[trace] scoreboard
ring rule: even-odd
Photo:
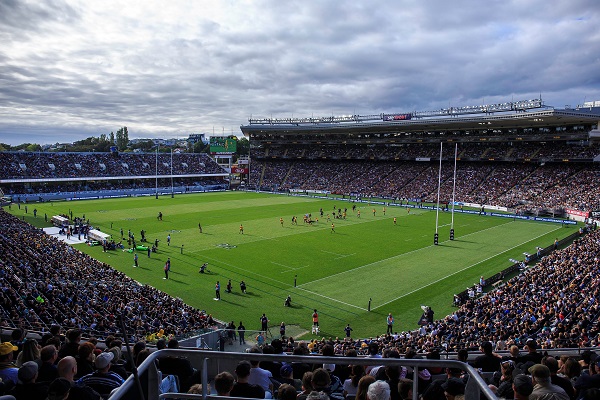
[[[237,149],[237,137],[210,137],[210,154],[231,154],[236,153]]]

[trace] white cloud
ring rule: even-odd
[[[331,1],[306,2],[269,0],[253,1],[98,1],[80,0],[54,1],[5,0],[0,5],[0,142],[8,143],[73,141],[114,131],[126,124],[132,137],[183,137],[192,132],[237,131],[249,116],[297,116],[425,110],[442,106],[478,104],[484,99],[494,101],[536,97],[540,92],[548,104],[559,106],[600,98],[600,35],[596,27],[600,12],[594,0],[565,2],[521,1],[468,2],[464,1],[345,2]]]

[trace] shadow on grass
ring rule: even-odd
[[[176,283],[188,285],[189,287],[190,283],[189,282],[181,280],[175,279],[173,279],[169,277],[170,278],[166,280],[169,281],[171,281]]]

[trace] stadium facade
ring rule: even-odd
[[[504,179],[508,169],[515,168],[525,171],[518,177],[513,176],[503,191],[515,190],[527,178],[535,179],[538,174],[553,175],[539,170],[554,169],[570,178],[562,181],[552,180],[541,190],[577,180],[589,181],[588,176],[598,176],[598,163],[600,159],[600,103],[594,102],[579,107],[558,109],[544,105],[541,99],[523,101],[476,106],[454,107],[434,111],[314,118],[282,118],[250,119],[248,124],[241,126],[241,131],[250,140],[252,165],[249,183],[251,187],[263,190],[324,190],[324,186],[314,172],[321,163],[328,165],[330,178],[346,167],[355,170],[346,179],[359,179],[361,162],[379,176],[360,188],[353,184],[335,188],[334,192],[347,195],[360,194],[386,197],[430,200],[436,188],[426,184],[417,185],[405,180],[398,184],[394,174],[401,176],[403,171],[418,175],[432,173],[436,163],[440,158],[440,142],[443,148],[441,158],[448,164],[456,158],[460,168],[485,170],[476,186],[472,184],[461,200],[476,203],[497,203],[504,206],[521,208],[525,211],[546,212],[549,208],[553,214],[568,207],[593,211],[599,204],[537,204],[518,194],[508,201],[492,200],[481,188],[490,180]],[[386,183],[398,186],[395,190],[384,190]],[[444,174],[445,181],[451,180],[450,174]]]

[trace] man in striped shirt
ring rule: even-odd
[[[87,385],[99,393],[103,398],[107,398],[113,390],[119,387],[124,383],[124,379],[118,374],[109,371],[114,355],[112,352],[104,352],[97,356],[94,362],[96,369],[96,371],[90,374],[84,376],[77,381],[78,383]]]

